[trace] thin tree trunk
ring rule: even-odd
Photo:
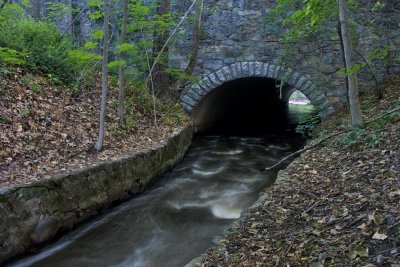
[[[30,1],[31,7],[30,5],[31,16],[36,19],[41,19],[42,17],[42,11],[41,13],[42,7],[43,5],[42,0],[32,0]]]
[[[73,36],[74,29],[73,24],[73,5],[72,0],[68,0],[67,2],[68,6],[68,11],[67,15],[68,25],[71,25],[71,27],[67,26],[69,27],[67,28],[69,31],[71,36]]]
[[[337,28],[339,39],[341,50],[342,55],[342,59],[344,63],[344,68],[347,69],[346,61],[345,57],[345,53],[343,43],[342,32],[340,20],[339,20],[337,24]],[[345,83],[345,88],[348,89],[349,87],[349,82],[346,76]],[[348,93],[346,98],[349,103],[349,95]]]
[[[102,72],[102,90],[100,110],[100,119],[99,134],[97,142],[94,148],[98,151],[101,151],[103,149],[104,137],[105,115],[106,111],[107,83],[107,78],[108,71],[107,67],[108,61],[108,49],[110,40],[109,35],[109,22],[110,4],[110,0],[104,0],[104,23],[103,28],[104,34],[103,49]]]
[[[118,103],[118,107],[117,112],[118,110],[119,125],[124,127],[125,123],[125,101],[126,97],[125,86],[125,65],[127,60],[127,56],[126,53],[121,53],[120,58],[120,60],[124,62],[124,64],[120,64],[119,69],[119,88]],[[124,0],[123,3],[123,19],[121,27],[121,44],[124,44],[126,41],[126,35],[128,20],[128,4],[129,0]]]
[[[203,7],[203,0],[197,0],[196,5],[195,18],[193,26],[193,42],[192,53],[190,56],[189,62],[184,72],[186,76],[192,75],[193,72],[197,64],[200,42],[200,35],[201,23]],[[178,91],[182,90],[185,84],[188,80],[184,78],[177,81],[175,85],[172,87],[174,91]]]
[[[193,72],[196,66],[198,57],[200,42],[200,34],[201,22],[203,7],[203,0],[198,0],[196,4],[196,9],[195,20],[193,28],[193,51],[190,58],[189,63],[186,69],[185,70],[185,74],[190,76]]]
[[[348,18],[347,11],[346,0],[338,0],[339,6],[339,16],[341,28],[341,33],[343,46],[346,65],[346,68],[349,73],[347,77],[348,81],[348,90],[350,110],[352,121],[352,126],[363,126],[363,121],[361,113],[361,109],[359,100],[358,83],[357,78],[357,74],[350,71],[353,65],[352,58],[352,52],[351,41],[348,26]]]
[[[156,100],[155,94],[154,91],[154,87],[153,78],[151,74],[152,73],[150,65],[150,60],[148,50],[144,41],[144,46],[145,50],[146,58],[147,63],[149,72],[150,73],[149,77],[150,87],[152,95],[153,105],[153,106],[154,126],[158,127],[157,117]],[[143,28],[141,31],[142,36],[142,40],[146,39],[144,37],[143,30]]]
[[[169,75],[166,71],[166,66],[168,63],[168,47],[163,47],[169,37],[169,31],[165,30],[157,36],[155,41],[154,48],[154,55],[156,56],[156,60],[153,72],[154,91],[158,95],[162,94],[164,90],[168,89],[170,81]],[[157,10],[157,14],[161,16],[165,15],[169,13],[170,5],[170,0],[159,0],[159,5]],[[160,60],[157,60],[157,56],[162,53]]]
[[[74,27],[73,29],[74,24],[77,20],[82,14],[85,10],[86,11],[89,6],[87,3],[85,6],[81,8],[77,14],[75,15],[72,14],[73,11],[71,7],[71,14],[72,18],[73,18],[71,22],[68,26],[64,31],[62,34],[62,37],[66,35],[69,32],[73,33],[74,31]]]

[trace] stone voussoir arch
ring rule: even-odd
[[[277,65],[255,61],[244,61],[242,62],[237,62],[219,69],[202,77],[200,81],[187,87],[182,93],[180,98],[181,104],[186,111],[190,114],[205,96],[218,87],[227,82],[236,80],[242,78],[259,77],[285,81],[285,84],[289,86],[290,90],[298,90],[306,96],[317,109],[319,115],[323,118],[334,112],[335,110],[325,93],[319,91],[316,85],[303,75],[291,69]]]

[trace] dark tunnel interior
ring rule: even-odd
[[[288,116],[288,102],[280,99],[279,90],[276,86],[277,82],[272,79],[251,77],[239,79],[223,84],[215,89],[203,98],[194,111],[194,120],[199,133],[210,134],[241,135],[258,135],[266,133],[285,131],[294,127]],[[284,90],[285,93],[290,90]],[[283,99],[289,99],[284,96]]]

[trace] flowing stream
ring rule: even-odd
[[[10,266],[71,267],[130,266],[144,267],[163,266],[171,267],[184,265],[210,247],[215,236],[220,234],[248,207],[256,200],[261,190],[273,183],[277,173],[261,173],[260,169],[273,164],[284,156],[297,149],[302,144],[292,135],[282,133],[249,138],[213,136],[196,137],[193,144],[182,162],[171,171],[162,176],[155,185],[142,194],[122,204],[105,214],[94,219],[71,232],[54,243],[43,248],[35,254],[24,258],[11,264]]]

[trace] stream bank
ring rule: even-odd
[[[175,131],[167,140],[142,152],[131,155],[122,155],[115,159],[100,163],[94,166],[67,173],[60,174],[48,179],[21,186],[13,186],[0,189],[0,263],[26,252],[34,247],[50,240],[58,233],[69,230],[75,225],[95,215],[104,208],[110,207],[113,203],[121,201],[141,192],[153,182],[157,176],[165,172],[182,159],[191,142],[193,133],[191,127],[186,127]]]
[[[400,115],[395,113],[363,129],[353,131],[330,140],[321,146],[308,150],[290,164],[285,170],[280,172],[278,181],[263,193],[258,202],[243,214],[240,220],[234,223],[230,229],[200,258],[192,262],[189,266],[387,266],[396,267],[400,266],[400,146]],[[398,106],[400,102],[400,83],[389,84],[384,90],[385,98],[378,102],[368,96],[364,96],[363,103],[365,119],[376,117]],[[347,112],[341,112],[320,124],[318,132],[319,136],[336,131],[349,124]]]

